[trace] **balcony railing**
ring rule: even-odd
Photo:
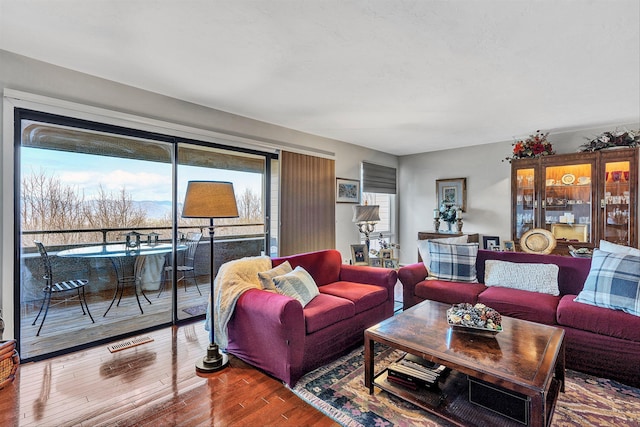
[[[172,227],[139,227],[134,229],[130,228],[106,228],[92,229],[23,231],[20,277],[21,283],[21,303],[42,301],[42,274],[40,268],[40,257],[32,240],[42,240],[47,247],[49,255],[53,257],[55,279],[82,278],[88,279],[91,284],[86,290],[91,293],[99,293],[113,288],[117,278],[109,258],[64,258],[55,256],[58,251],[76,247],[103,244],[124,243],[124,234],[131,231],[144,233],[154,231],[161,235],[160,242],[171,243]],[[269,248],[265,248],[265,233],[249,233],[251,227],[264,229],[264,223],[246,224],[216,225],[215,244],[215,269],[227,261],[248,256],[255,256],[270,252]],[[202,238],[196,251],[195,272],[196,276],[209,276],[210,241],[208,236]],[[179,239],[191,231],[198,231],[202,233],[209,228],[208,224],[179,227],[178,232]],[[73,239],[69,238],[57,239],[49,237],[55,235],[76,235]],[[56,241],[76,241],[73,243],[56,243]],[[98,239],[85,238],[93,233]],[[162,279],[160,271],[157,283]],[[243,229],[248,232],[239,233]]]

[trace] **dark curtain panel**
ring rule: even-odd
[[[281,165],[281,178],[280,195],[281,199],[280,220],[280,255],[283,256],[312,251],[335,248],[335,161],[328,159],[290,152],[282,152],[280,157]]]

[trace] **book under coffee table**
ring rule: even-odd
[[[450,326],[447,321],[446,312],[450,305],[427,300],[397,315],[368,328],[365,332],[364,384],[372,394],[375,386],[406,400],[452,423],[463,426],[486,425],[508,425],[549,426],[559,392],[564,391],[565,369],[563,329],[504,316],[502,320],[503,331],[496,334],[470,332]],[[429,361],[444,365],[451,369],[434,390],[423,389],[413,390],[387,381],[387,372],[374,373],[374,346],[375,342],[421,357]]]

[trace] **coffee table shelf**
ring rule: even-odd
[[[414,390],[397,385],[387,380],[387,370],[385,369],[375,377],[374,384],[379,388],[411,403],[456,425],[465,426],[484,426],[489,425],[499,427],[523,426],[523,424],[469,402],[468,397],[468,380],[466,375],[456,371],[450,371],[446,377],[439,382],[439,387],[431,390],[425,388]],[[556,399],[560,389],[560,382],[554,379],[547,397],[547,419],[551,420],[551,416],[555,408]]]

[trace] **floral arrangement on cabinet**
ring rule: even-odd
[[[629,131],[625,129],[624,131],[617,130],[609,132],[604,132],[593,139],[585,138],[589,141],[579,147],[579,151],[584,152],[589,152],[616,147],[635,147],[640,145],[640,130],[634,131]]]
[[[512,144],[513,148],[512,156],[504,159],[510,162],[514,159],[529,158],[535,158],[543,156],[555,154],[552,144],[547,138],[549,132],[543,133],[538,129],[535,134],[529,135],[529,137],[523,140],[518,140]]]

